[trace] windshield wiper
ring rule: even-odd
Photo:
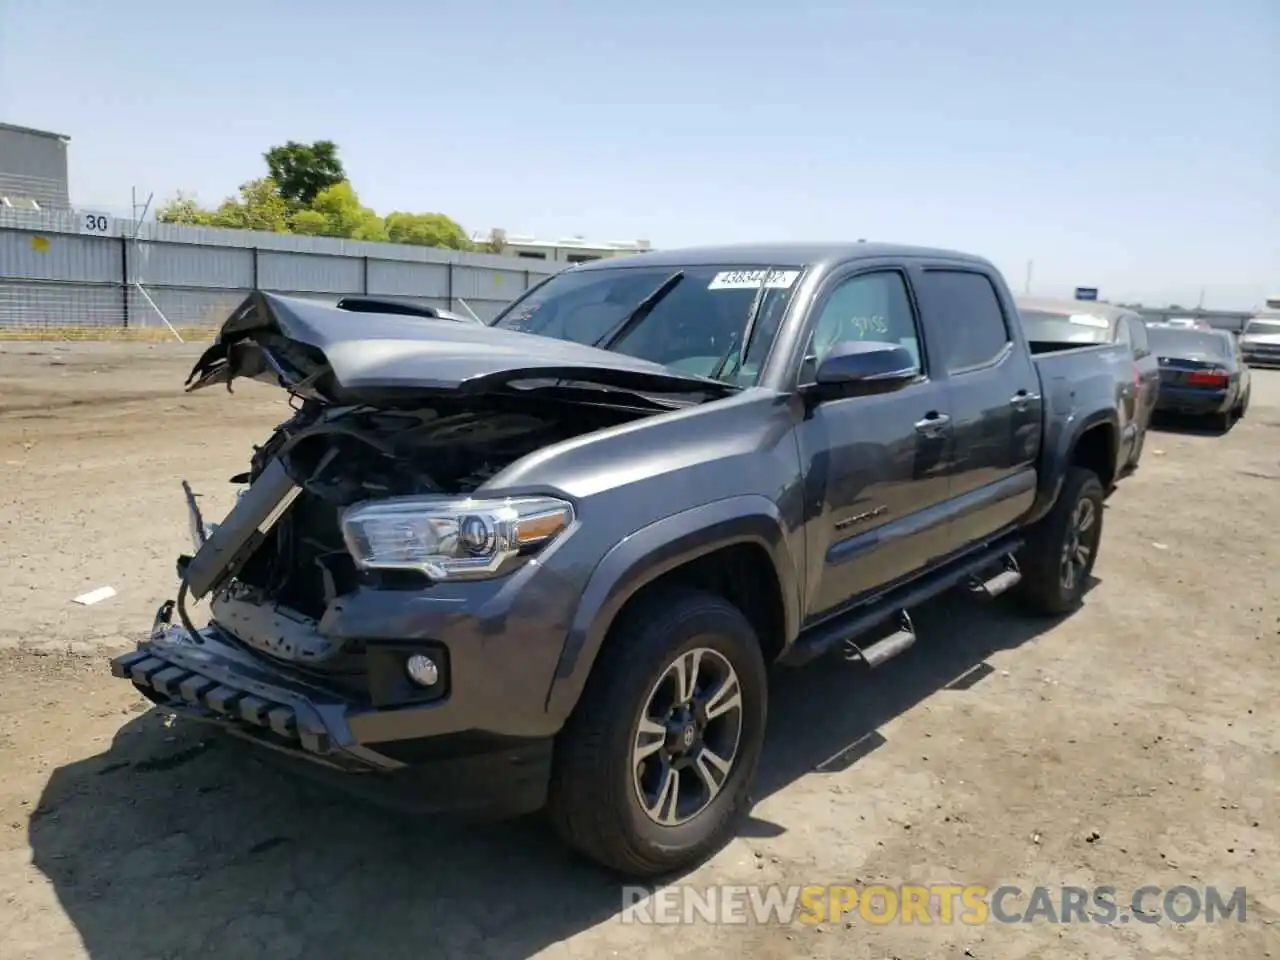
[[[739,343],[740,337],[740,332],[735,332],[731,338],[728,348],[718,361],[712,370],[708,374],[708,378],[717,380],[721,378],[725,368],[734,355]],[[741,365],[741,360],[739,359],[738,367]]]
[[[752,303],[745,325],[741,332],[741,339],[737,333],[731,339],[729,346],[714,368],[708,375],[710,379],[719,380],[731,358],[737,353],[737,361],[734,372],[739,372],[748,352],[769,279],[775,269],[771,267],[765,271]]]
[[[646,296],[620,323],[594,343],[593,346],[608,350],[641,323],[652,311],[684,278],[684,271],[676,271],[659,285],[656,289]]]

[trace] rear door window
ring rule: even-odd
[[[1011,343],[1011,337],[1000,301],[992,282],[984,273],[968,270],[946,269],[926,269],[922,276],[922,299],[935,314],[941,341],[942,363],[951,374],[985,366],[998,359]]]

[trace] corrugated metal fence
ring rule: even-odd
[[[354,292],[401,297],[490,319],[504,305],[560,265],[536,261],[404,245],[144,223],[85,213],[28,212],[0,208],[0,333],[82,335],[101,328],[136,329],[209,327],[222,322],[248,291],[255,288],[330,301]]]

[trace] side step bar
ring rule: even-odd
[[[789,666],[798,666],[813,661],[843,643],[847,655],[851,649],[858,652],[851,658],[875,666],[910,648],[915,640],[915,633],[905,612],[958,585],[975,581],[982,572],[997,563],[1007,564],[1005,570],[990,580],[979,582],[985,585],[994,581],[993,590],[1005,591],[1021,580],[1006,576],[1011,571],[1007,563],[1022,545],[1022,540],[1016,536],[1003,538],[956,559],[943,568],[869,600],[864,604],[805,630],[780,661]],[[903,621],[899,630],[863,649],[850,642],[873,630],[896,615]]]
[[[1022,575],[1019,569],[1015,556],[1011,553],[1003,557],[1004,569],[985,580],[975,575],[971,581],[970,588],[971,592],[980,596],[985,599],[994,599],[1017,585],[1022,580]]]
[[[913,624],[907,611],[900,611],[900,626],[898,630],[865,648],[859,648],[853,639],[845,639],[844,644],[845,660],[852,662],[862,661],[870,668],[874,668],[902,653],[914,644],[917,639]]]

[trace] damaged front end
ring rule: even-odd
[[[527,455],[586,433],[724,394],[724,385],[671,373],[655,365],[540,337],[417,317],[346,313],[322,306],[254,293],[232,316],[190,374],[189,390],[249,377],[285,388],[296,400],[295,412],[254,453],[233,510],[217,525],[205,523],[194,491],[185,485],[195,552],[180,559],[178,599],[162,607],[151,635],[135,652],[113,661],[113,670],[158,704],[210,721],[279,749],[346,770],[396,770],[419,755],[394,746],[424,733],[465,736],[478,725],[469,707],[459,707],[435,725],[404,721],[406,708],[446,707],[455,693],[460,660],[479,655],[468,642],[451,646],[442,634],[467,635],[466,602],[458,586],[500,581],[569,533],[576,520],[572,502],[550,495],[500,496],[493,478]],[[190,618],[188,603],[208,599],[212,621],[198,629]],[[377,601],[384,611],[375,630],[365,613]]]

